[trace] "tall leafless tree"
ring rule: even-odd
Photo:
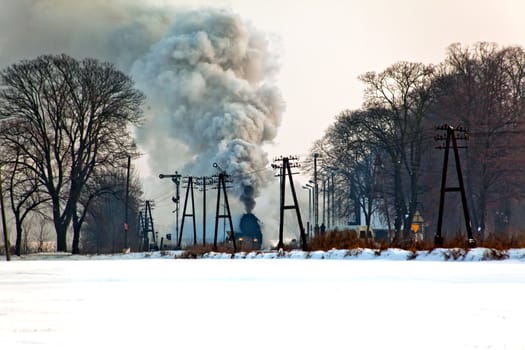
[[[97,195],[85,196],[83,202],[83,211],[79,213],[86,224],[83,226],[81,243],[84,251],[94,253],[114,253],[120,251],[124,246],[124,238],[122,234],[123,226],[123,218],[125,207],[126,175],[123,171],[119,171],[111,173],[97,176],[91,185],[91,194]],[[142,194],[139,179],[132,171],[129,192],[129,207],[128,209],[130,218],[138,218],[140,199]],[[142,238],[137,235],[131,235],[128,237],[131,250],[139,251]],[[138,232],[137,227],[137,220],[130,220],[129,225],[129,232]],[[85,200],[90,200],[89,208],[85,204]]]
[[[16,235],[15,254],[20,256],[22,252],[22,242],[24,237],[23,233],[25,220],[30,214],[47,201],[47,197],[42,194],[37,180],[28,168],[24,166],[29,160],[21,154],[20,149],[10,149],[6,147],[1,147],[4,156],[3,161],[3,165],[4,171],[7,176],[5,180],[7,186],[5,186],[9,203],[13,214],[15,225]]]
[[[446,120],[461,124],[469,130],[471,136],[466,154],[465,173],[467,192],[474,226],[479,232],[482,237],[487,229],[489,217],[496,221],[507,222],[511,214],[511,207],[509,200],[523,198],[524,159],[523,152],[519,152],[525,145],[525,53],[521,47],[500,48],[497,44],[482,42],[467,48],[455,43],[449,47],[444,65],[445,73],[439,84],[441,91],[437,110]],[[489,225],[492,231],[497,228],[493,225]]]
[[[396,213],[394,224],[397,233],[403,228],[404,236],[408,237],[411,220],[415,212],[418,202],[421,173],[422,156],[428,149],[426,142],[428,134],[425,129],[425,119],[434,100],[435,94],[432,83],[435,76],[435,66],[418,63],[400,62],[389,67],[381,73],[370,72],[360,76],[360,80],[366,84],[364,106],[369,114],[377,114],[378,120],[370,119],[369,130],[373,130],[377,137],[384,134],[384,149],[389,151],[394,172],[395,203]],[[407,178],[406,186],[403,180],[403,173]]]
[[[57,236],[57,251],[67,251],[67,232],[85,185],[97,168],[121,164],[126,157],[134,152],[134,143],[130,135],[129,125],[139,123],[142,117],[143,94],[134,88],[132,80],[109,63],[102,63],[93,59],[76,60],[66,55],[48,55],[11,65],[0,72],[0,117],[5,120],[0,124],[2,141],[20,149],[24,158],[29,160],[22,165],[32,173],[50,200],[53,220]],[[14,124],[19,132],[15,137],[8,131]]]

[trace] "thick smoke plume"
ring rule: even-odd
[[[141,165],[145,190],[150,199],[156,196],[161,187],[172,189],[172,182],[159,182],[157,174],[177,170],[185,175],[211,175],[215,169],[211,166],[215,162],[232,174],[236,193],[249,212],[255,204],[255,200],[272,175],[262,169],[268,168],[268,160],[260,146],[274,138],[284,107],[282,99],[274,84],[277,68],[276,59],[265,36],[232,12],[214,9],[182,10],[172,5],[183,3],[194,6],[194,0],[159,1],[155,0],[0,0],[0,68],[24,59],[31,59],[43,54],[65,53],[77,58],[91,57],[115,63],[118,68],[131,75],[149,99],[146,111],[148,119],[138,134],[138,144],[144,155]],[[163,219],[171,221],[171,201],[166,207]],[[259,206],[276,207],[261,195]],[[273,218],[269,215],[262,220],[268,224]],[[269,193],[274,186],[267,186]],[[157,213],[164,207],[158,206]]]
[[[192,160],[186,164],[185,171],[195,175],[208,175],[212,171],[211,164],[216,163],[232,176],[234,189],[248,213],[255,207],[255,199],[270,179],[267,156],[261,146],[274,138],[281,120],[284,104],[279,91],[273,83],[276,67],[275,57],[271,54],[268,43],[264,36],[231,12],[223,10],[208,9],[178,13],[169,32],[145,54],[133,64],[131,72],[140,88],[150,97],[149,120],[139,134],[139,140],[151,140],[143,143],[153,162],[161,163],[167,152],[177,152]],[[174,149],[165,149],[170,144]]]

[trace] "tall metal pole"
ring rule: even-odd
[[[159,178],[161,179],[166,178],[171,178],[172,182],[176,185],[176,194],[173,198],[172,196],[172,200],[176,205],[175,213],[176,215],[176,230],[175,228],[176,236],[176,242],[180,242],[179,235],[179,211],[180,205],[179,207],[180,199],[180,180],[181,176],[176,170],[174,174],[159,174]]]
[[[312,204],[312,196],[311,189],[308,187],[307,186],[309,198],[309,213],[307,229],[308,234],[310,235],[311,215],[312,213],[311,202]]]
[[[192,209],[193,220],[194,238],[194,245],[197,245],[197,235],[196,230],[195,211],[195,207],[194,194],[193,181],[191,181],[191,191]],[[192,177],[189,178],[192,179]]]
[[[322,214],[322,226],[323,224],[326,228],[325,220],[327,218],[325,218],[326,200],[326,181],[324,178],[322,182],[323,186],[323,197]]]
[[[331,185],[330,176],[327,175],[327,181],[326,179],[327,185],[327,201],[326,205],[327,207],[326,211],[327,215],[327,221],[326,225],[327,229],[331,227],[331,199],[330,201],[331,195]]]
[[[308,205],[309,203],[308,210],[308,214],[309,212],[307,230],[308,234],[310,234],[311,229],[310,224],[311,226],[312,214],[312,199],[313,195],[312,194],[313,188],[311,185],[307,184],[303,186],[303,188],[308,190],[309,200]]]
[[[335,205],[335,181],[334,183],[335,178],[335,174],[333,171],[331,174],[331,185],[332,183],[331,191],[331,195],[332,199],[331,204],[331,210],[332,218],[331,222],[332,226],[336,227],[335,220],[336,216],[335,214],[336,210]]]
[[[1,209],[2,223],[4,239],[4,243],[5,251],[6,261],[10,261],[10,256],[9,252],[10,246],[7,229],[6,221],[6,217],[4,205],[2,182],[1,169],[0,170],[0,201]]]
[[[207,180],[206,176],[203,176],[202,179],[203,187],[202,191],[203,189],[203,245],[207,244],[206,243],[206,180]]]
[[[128,248],[128,231],[129,227],[128,222],[129,217],[128,216],[129,194],[130,171],[130,168],[131,156],[128,155],[127,166],[127,176],[126,185],[125,206],[125,211],[124,232],[124,249],[127,250]]]
[[[172,178],[172,180],[176,185],[176,192],[175,201],[176,207],[175,211],[176,219],[176,234],[177,242],[181,241],[180,240],[179,225],[179,220],[180,200],[180,177],[174,177],[176,178]],[[178,248],[180,248],[180,244],[178,242]],[[179,173],[175,172],[176,176],[177,175]]]
[[[319,232],[319,208],[318,204],[319,200],[319,191],[318,187],[317,170],[317,163],[318,153],[315,153],[314,156],[314,233],[316,236]]]
[[[284,164],[283,164],[280,170],[280,215],[279,236],[279,240],[277,248],[282,249],[280,248],[284,248],[283,235],[284,216],[285,198],[285,172],[286,172]]]
[[[308,188],[309,194],[309,221],[308,234],[311,235],[312,216],[312,214],[313,208],[312,210],[313,204],[313,187],[307,185],[306,187]]]
[[[215,223],[214,238],[214,242],[213,244],[214,250],[217,250],[217,238],[218,228],[220,213],[220,202],[221,190],[220,192],[221,186],[221,174],[219,174],[218,183],[217,182],[218,190],[217,194],[216,213]]]

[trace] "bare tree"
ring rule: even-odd
[[[92,185],[92,193],[97,193],[96,197],[92,195],[89,207],[84,206],[82,214],[86,224],[82,231],[82,246],[84,251],[95,253],[114,253],[119,251],[124,246],[123,227],[123,218],[125,207],[126,176],[123,170],[105,174],[105,176],[96,176]],[[139,179],[136,174],[132,173],[129,194],[129,216],[138,218],[140,199],[142,193]],[[141,243],[141,237],[131,235],[129,238],[130,247],[134,250],[138,251]],[[129,220],[129,232],[138,232],[136,228],[137,224],[136,220]]]
[[[408,237],[411,220],[415,212],[420,192],[420,184],[422,157],[429,147],[425,143],[428,135],[425,131],[425,119],[434,99],[435,95],[432,82],[435,75],[435,67],[418,63],[400,62],[391,66],[381,73],[370,72],[360,76],[360,80],[366,84],[364,105],[367,118],[363,118],[366,122],[366,128],[374,135],[376,140],[383,142],[382,148],[389,154],[394,174],[395,203],[396,213],[394,224],[397,233],[403,228],[404,237]],[[403,181],[403,173],[407,179],[406,187]]]
[[[6,188],[8,196],[8,200],[14,217],[16,234],[15,254],[20,256],[22,252],[22,243],[27,235],[24,235],[24,220],[41,205],[46,202],[47,198],[41,193],[38,181],[27,167],[23,165],[31,161],[27,157],[23,155],[19,148],[13,149],[5,145],[1,148],[4,156],[3,163],[3,167],[8,176],[5,180],[7,185]],[[9,131],[13,135],[17,134],[14,128]]]
[[[76,60],[66,55],[46,55],[7,67],[0,74],[2,87],[0,91],[0,117],[6,119],[0,124],[2,141],[20,150],[23,160],[28,159],[22,165],[32,173],[50,200],[53,220],[57,236],[57,251],[67,251],[66,234],[80,199],[84,186],[97,168],[120,164],[128,155],[134,153],[134,144],[129,132],[129,125],[139,123],[142,117],[141,105],[144,99],[143,94],[134,88],[132,80],[108,63],[101,63],[93,59]],[[16,125],[17,135],[10,132],[12,125]]]
[[[365,111],[359,110],[354,111],[345,110],[338,115],[334,124],[327,130],[322,139],[315,143],[313,151],[321,155],[323,169],[336,169],[338,174],[344,181],[337,181],[337,202],[344,204],[343,215],[350,217],[355,216],[354,221],[359,221],[362,212],[369,231],[371,224],[372,215],[375,211],[380,214],[385,214],[385,221],[389,222],[389,213],[384,204],[389,202],[384,198],[385,194],[383,183],[380,179],[379,169],[383,167],[381,160],[386,154],[383,149],[387,148],[390,152],[395,152],[389,147],[384,146],[392,143],[386,131],[393,128],[384,128],[385,126],[372,110]]]
[[[511,215],[510,200],[523,198],[523,175],[525,158],[522,152],[517,151],[525,146],[524,130],[525,114],[525,52],[519,47],[500,48],[495,44],[482,42],[470,47],[463,47],[456,43],[449,47],[445,64],[445,74],[439,83],[441,89],[438,112],[451,122],[461,124],[469,130],[470,136],[465,165],[465,182],[474,226],[482,237],[486,230],[489,217],[501,223],[508,222]],[[499,224],[501,230],[505,225]]]

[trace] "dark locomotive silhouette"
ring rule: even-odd
[[[240,220],[239,226],[240,232],[235,232],[235,237],[237,241],[238,246],[243,249],[260,249],[262,244],[262,239],[263,239],[260,220],[252,213],[247,213],[242,216]]]

